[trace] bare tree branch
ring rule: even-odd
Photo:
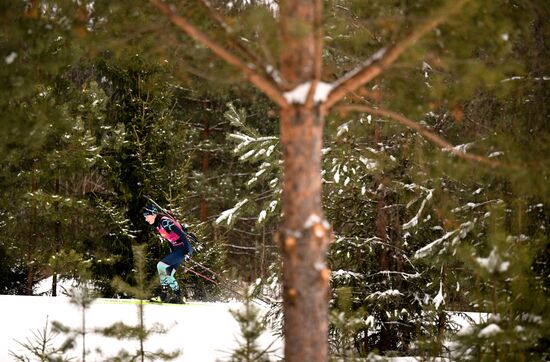
[[[151,3],[156,7],[176,26],[198,42],[206,46],[222,59],[241,70],[250,82],[263,92],[278,105],[282,108],[286,108],[289,104],[276,84],[273,79],[267,78],[258,73],[253,66],[247,64],[238,57],[210,38],[182,17],[176,14],[170,6],[160,0],[151,0]]]
[[[376,77],[393,64],[402,53],[412,46],[421,38],[430,31],[446,20],[451,14],[459,10],[468,0],[451,0],[449,4],[441,9],[432,17],[424,21],[407,36],[399,41],[388,49],[383,48],[356,68],[349,72],[334,83],[334,87],[323,106],[327,110],[350,92],[354,91]]]
[[[503,165],[498,161],[481,156],[464,152],[457,148],[447,141],[424,127],[418,123],[396,112],[390,110],[379,108],[375,108],[365,105],[344,105],[336,107],[337,112],[348,112],[357,111],[390,118],[407,127],[416,131],[425,138],[441,148],[450,152],[458,157],[473,161],[495,168]]]

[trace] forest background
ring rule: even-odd
[[[327,254],[330,283],[328,344],[330,356],[362,357],[370,354],[443,356],[451,325],[449,311],[491,312],[492,317],[456,339],[458,354],[474,359],[516,356],[520,360],[545,360],[549,344],[549,247],[550,155],[548,9],[544,1],[462,1],[458,10],[442,1],[323,1],[323,12],[315,23],[324,47],[316,47],[323,64],[318,81],[332,82],[385,58],[383,49],[418,35],[375,79],[357,87],[325,115],[322,151],[322,206],[333,235]],[[47,276],[62,278],[92,280],[103,297],[119,296],[111,281],[117,276],[132,284],[133,245],[146,245],[153,276],[157,258],[167,251],[141,216],[146,194],[168,207],[199,237],[194,259],[242,283],[260,282],[262,291],[279,299],[284,271],[276,240],[283,218],[283,152],[278,101],[249,84],[252,76],[200,41],[185,35],[173,14],[180,14],[199,30],[252,64],[255,71],[285,88],[288,103],[301,103],[299,89],[281,82],[281,20],[287,15],[271,1],[184,2],[165,9],[164,2],[23,1],[1,3],[1,109],[0,292],[4,294],[32,294],[32,286]],[[180,277],[194,298],[212,300],[223,297],[224,291],[202,279],[181,273]],[[291,33],[298,39],[310,31],[298,22]],[[271,319],[280,323],[282,309],[274,307]],[[288,304],[293,293],[281,293]]]

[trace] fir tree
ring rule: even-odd
[[[247,288],[244,294],[242,308],[230,311],[240,326],[241,332],[241,337],[239,341],[239,346],[231,355],[230,361],[235,362],[245,361],[248,362],[256,361],[261,362],[270,361],[269,354],[271,345],[263,349],[258,346],[258,340],[263,333],[267,330],[267,326],[258,307],[254,306],[254,300],[253,291],[256,287],[253,285]]]
[[[86,346],[86,337],[91,332],[86,325],[86,313],[95,299],[94,293],[93,292],[86,283],[85,283],[78,288],[73,288],[70,295],[70,302],[81,309],[81,322],[80,327],[74,328],[66,326],[57,321],[52,321],[52,330],[56,333],[61,333],[66,335],[66,339],[61,348],[64,352],[71,349],[75,348],[78,339],[80,339],[81,349],[81,361],[85,362],[89,352]]]
[[[4,164],[8,172],[3,182],[12,191],[4,201],[5,215],[10,221],[2,231],[10,235],[5,239],[11,255],[26,271],[27,276],[25,292],[31,295],[33,283],[53,272],[54,276],[66,272],[58,268],[48,270],[46,267],[52,258],[83,250],[83,233],[92,230],[82,221],[91,210],[86,194],[90,191],[83,174],[99,160],[99,150],[94,145],[95,139],[84,127],[80,113],[73,110],[73,104],[63,98],[72,91],[59,91],[53,86],[42,86],[34,96],[30,111],[32,121],[24,127],[14,127],[13,132],[25,132],[25,127],[30,127],[34,136],[25,141],[8,142]],[[95,93],[89,92],[76,101],[90,104],[95,101]],[[26,229],[30,234],[25,235],[18,225],[26,225]],[[55,119],[53,123],[41,123],[47,118]],[[15,157],[21,150],[25,150],[24,155]],[[98,113],[92,113],[88,115],[92,120]],[[27,108],[23,103],[18,107]],[[55,282],[51,289],[56,290]],[[57,109],[50,108],[57,104]]]
[[[11,356],[13,357],[15,361],[25,362],[32,361],[28,354],[40,362],[63,362],[73,360],[70,358],[66,358],[63,356],[66,345],[59,347],[53,346],[53,340],[59,335],[50,328],[48,318],[46,318],[46,322],[44,328],[40,330],[33,331],[33,339],[27,338],[26,342],[18,342],[26,351],[28,353],[20,353],[12,351],[9,351]]]
[[[139,348],[135,351],[120,350],[116,356],[109,357],[108,360],[113,361],[145,361],[172,360],[176,358],[180,355],[180,351],[166,352],[160,350],[153,352],[147,350],[145,345],[148,339],[154,334],[164,334],[168,332],[162,325],[156,324],[149,328],[145,325],[145,310],[143,301],[148,299],[151,295],[152,285],[156,284],[156,280],[149,279],[147,275],[146,262],[145,245],[133,247],[135,275],[135,285],[131,285],[127,283],[120,277],[115,278],[113,282],[116,289],[128,296],[132,296],[138,298],[141,302],[137,305],[138,311],[138,322],[136,326],[128,325],[122,322],[118,322],[111,326],[99,330],[98,332],[108,337],[116,338],[119,340],[129,340],[136,339],[139,343]]]

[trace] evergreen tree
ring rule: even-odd
[[[55,333],[61,333],[66,335],[66,339],[61,348],[62,352],[75,348],[76,342],[80,337],[81,349],[81,361],[85,362],[89,352],[86,346],[86,337],[90,332],[86,323],[86,313],[95,299],[93,291],[89,287],[89,286],[85,284],[78,288],[74,288],[71,292],[71,297],[70,302],[81,309],[81,323],[80,327],[74,328],[64,325],[57,321],[52,321],[52,330]]]
[[[277,136],[262,135],[254,125],[254,120],[250,120],[244,108],[237,109],[233,104],[228,104],[228,108],[224,115],[229,121],[231,127],[226,139],[235,145],[232,150],[233,156],[239,165],[239,174],[243,177],[238,182],[232,207],[222,211],[215,221],[220,227],[239,230],[246,230],[247,233],[233,233],[229,234],[233,242],[228,248],[241,249],[244,254],[252,257],[255,262],[260,264],[261,271],[257,277],[264,277],[268,266],[275,258],[272,241],[275,226],[280,217],[280,160],[279,141]]]
[[[122,322],[118,322],[111,326],[102,329],[98,332],[108,337],[112,337],[121,340],[134,339],[139,341],[139,348],[135,351],[120,350],[117,355],[109,358],[110,361],[145,361],[172,360],[176,358],[180,355],[180,351],[168,352],[161,350],[153,352],[147,351],[145,345],[146,341],[154,334],[163,334],[168,332],[162,325],[156,324],[149,328],[145,325],[145,317],[143,301],[148,299],[151,296],[152,286],[156,282],[148,278],[147,268],[146,245],[133,247],[135,274],[135,285],[131,285],[127,283],[119,277],[115,278],[113,282],[116,289],[123,293],[140,299],[142,301],[137,305],[138,311],[138,324],[134,326],[126,324]]]
[[[84,129],[84,121],[78,108],[63,99],[72,92],[57,87],[53,85],[40,88],[28,105],[24,103],[18,105],[22,108],[27,108],[30,120],[27,124],[14,127],[11,131],[25,134],[30,129],[30,136],[23,136],[18,139],[12,139],[13,134],[5,135],[6,155],[3,162],[6,172],[3,178],[4,187],[9,190],[3,202],[7,224],[2,231],[6,237],[3,241],[15,263],[26,269],[27,279],[24,292],[31,295],[33,284],[46,274],[71,273],[69,269],[61,269],[55,259],[67,254],[82,251],[86,233],[94,231],[94,225],[88,225],[85,221],[91,210],[87,194],[95,188],[84,176],[90,167],[100,160],[94,137]],[[90,104],[95,101],[96,94],[92,91],[79,97],[76,101]],[[94,120],[98,112],[90,112],[85,119]],[[75,267],[78,262],[66,260],[66,266]],[[52,287],[55,293],[55,283]]]
[[[240,346],[232,353],[230,360],[236,362],[244,361],[249,362],[256,361],[261,362],[270,361],[269,354],[271,345],[263,349],[258,346],[258,339],[266,330],[266,324],[261,315],[259,308],[254,305],[254,293],[255,286],[253,285],[247,288],[241,309],[231,311],[233,316],[239,324],[241,329],[241,337],[239,341]]]
[[[40,330],[33,331],[33,338],[32,340],[28,338],[26,342],[18,342],[27,352],[28,354],[22,354],[9,350],[10,354],[14,359],[15,361],[26,362],[31,360],[28,355],[29,354],[37,360],[41,362],[61,362],[70,361],[72,358],[66,358],[63,356],[65,345],[60,346],[62,347],[57,347],[53,344],[53,340],[58,336],[58,333],[53,331],[49,324],[48,318],[46,318],[45,326]]]

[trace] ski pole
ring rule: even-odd
[[[204,265],[192,259],[190,259],[191,262],[200,267],[206,270],[216,276],[221,280],[225,281],[226,283],[230,284],[239,288],[241,288],[241,286],[236,283],[232,281],[231,281],[212,270],[207,267]]]
[[[235,288],[242,288],[241,286],[234,282],[222,276],[221,274],[217,273],[204,265],[191,259],[190,260],[191,262],[200,267],[201,267],[216,276],[227,284],[231,285]],[[255,297],[267,304],[271,303],[266,297],[262,295],[259,295]]]
[[[186,267],[185,266],[186,270],[187,270],[211,282],[216,285],[218,285],[222,287],[224,287],[228,290],[244,299],[245,297],[244,295],[227,286],[208,277],[190,268]],[[254,302],[260,306],[262,306],[253,300],[252,300]],[[268,303],[263,300],[261,300],[265,303]]]
[[[217,285],[219,285],[219,282],[216,281],[202,274],[197,272],[194,270],[190,268],[186,267],[187,270],[209,281]]]

